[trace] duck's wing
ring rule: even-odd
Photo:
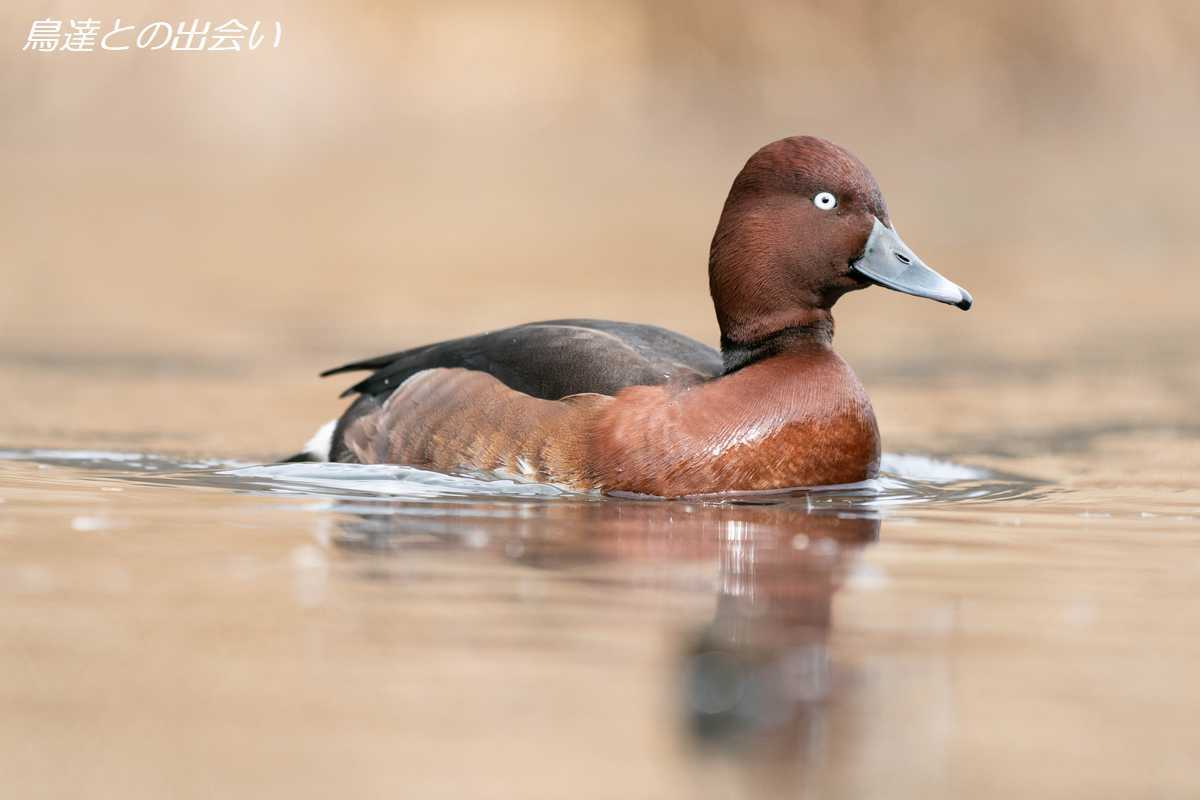
[[[324,376],[359,370],[373,370],[371,375],[347,389],[343,396],[356,393],[382,401],[410,376],[430,368],[462,368],[488,373],[508,387],[539,399],[556,400],[573,394],[588,393],[612,395],[624,387],[706,379],[722,373],[722,358],[716,350],[685,336],[654,326],[584,319],[530,323],[498,331],[437,343],[352,363],[323,372]]]
[[[625,387],[697,382],[720,375],[723,367],[719,352],[688,337],[655,326],[585,319],[531,323],[498,331],[437,343],[352,363],[324,372],[323,376],[368,369],[373,373],[342,393],[360,395],[338,421],[332,435],[328,458],[335,461],[357,460],[358,456],[345,439],[358,420],[375,416],[400,385],[418,373],[436,369],[459,368],[488,375],[510,389],[536,400],[555,400],[579,394],[614,395]]]

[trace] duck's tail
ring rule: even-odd
[[[338,420],[333,419],[321,426],[305,445],[302,451],[280,461],[279,463],[329,462],[332,443],[332,439]]]
[[[314,463],[323,461],[323,459],[318,458],[315,454],[303,451],[282,459],[274,463],[284,464],[285,463],[299,463],[312,462]]]

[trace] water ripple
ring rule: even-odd
[[[564,499],[603,502],[603,497],[572,492],[554,486],[473,475],[449,475],[407,466],[318,463],[255,464],[207,459],[175,459],[160,454],[33,449],[0,451],[0,459],[76,468],[92,474],[143,484],[220,488],[235,492],[337,499],[437,500]],[[884,454],[879,478],[856,484],[765,493],[733,494],[701,498],[693,502],[732,504],[783,504],[811,510],[878,512],[891,508],[925,505],[1036,499],[1047,485],[1043,482],[919,454]]]

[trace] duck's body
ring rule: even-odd
[[[581,489],[666,496],[757,491],[860,481],[876,475],[880,450],[877,426],[866,392],[850,368],[832,351],[832,305],[841,294],[874,283],[969,308],[970,296],[924,266],[893,232],[873,178],[851,155],[822,140],[799,137],[770,144],[751,159],[735,181],[713,241],[709,279],[722,333],[722,352],[678,334],[652,326],[590,320],[563,320],[531,324],[435,344],[350,364],[324,374],[370,368],[372,374],[349,390],[359,394],[315,457],[347,462],[408,464],[445,471],[483,471]]]
[[[720,353],[692,340],[657,328],[589,320],[541,323],[401,353],[362,365],[377,371],[352,389],[364,393],[341,419],[332,439],[332,457],[339,461],[412,464],[442,471],[479,470],[584,489],[670,496],[773,489],[861,480],[874,474],[879,456],[878,433],[867,395],[847,365],[823,342],[799,331],[778,353],[724,375]]]

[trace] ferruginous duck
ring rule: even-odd
[[[708,279],[721,335],[721,352],[679,334],[652,325],[580,319],[539,322],[429,345],[352,363],[322,374],[371,369],[371,374],[345,392],[358,396],[340,418],[327,424],[296,459],[410,465],[446,472],[487,473],[581,490],[672,497],[735,492],[756,492],[862,481],[877,475],[880,453],[879,431],[867,393],[851,369],[832,349],[834,303],[845,293],[874,285],[968,309],[972,296],[924,264],[896,233],[874,177],[855,156],[826,140],[804,136],[779,140],[755,152],[734,180],[712,240]]]

